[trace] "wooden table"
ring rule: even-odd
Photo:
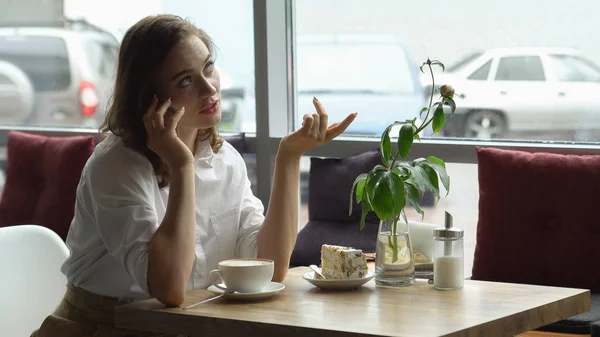
[[[179,308],[166,308],[154,299],[130,304],[117,308],[116,316],[117,326],[129,329],[194,336],[354,336],[509,336],[525,332],[590,310],[590,294],[588,290],[475,281],[466,280],[464,289],[456,291],[438,291],[425,281],[418,280],[415,286],[398,288],[376,287],[374,279],[358,290],[344,292],[322,291],[303,280],[302,275],[311,270],[307,268],[293,268],[285,280],[286,289],[270,299],[252,303],[236,303],[221,298],[185,311]],[[196,290],[188,293],[185,306],[215,295],[205,290]]]

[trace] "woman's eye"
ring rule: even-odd
[[[191,84],[192,80],[190,76],[186,76],[179,82],[179,86],[182,87],[189,86],[187,85]]]
[[[211,72],[215,69],[214,68],[215,65],[213,61],[211,61],[207,63],[205,67],[205,71],[210,73]]]

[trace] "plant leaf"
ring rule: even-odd
[[[400,214],[406,203],[404,188],[404,182],[399,176],[392,172],[388,171],[386,172],[379,172],[374,175],[372,179],[367,183],[366,190],[369,197],[370,203],[373,210],[381,220],[387,220]]]
[[[410,180],[414,182],[416,187],[423,193],[425,192],[425,188],[427,187],[427,183],[426,172],[419,166],[409,166],[409,169],[411,173],[411,177]]]
[[[432,125],[433,131],[433,133],[436,133],[440,131],[444,125],[445,121],[444,111],[443,106],[442,104],[437,104],[437,107],[434,113]]]
[[[392,216],[395,218],[400,214],[406,205],[405,183],[403,179],[399,176],[392,172],[388,172],[386,177],[391,185],[392,197],[394,205]]]
[[[365,224],[365,220],[367,215],[370,210],[371,212],[371,207],[367,199],[366,192],[366,190],[363,190],[362,201],[363,199],[362,205],[361,203],[362,209],[360,223],[360,231],[364,230]]]
[[[368,175],[364,189],[365,194],[364,195],[362,201],[366,200],[370,203],[372,204],[372,202],[373,192],[377,183],[380,178],[380,176],[385,172],[377,172],[372,170],[368,174]]]
[[[439,185],[438,176],[435,170],[425,162],[420,165],[416,167],[421,167],[425,172],[426,181],[426,185],[429,189],[438,199],[438,201],[440,197],[439,190]]]
[[[450,179],[448,174],[447,173],[444,162],[439,159],[435,157],[428,157],[428,162],[426,163],[421,164],[429,166],[437,172],[446,192],[446,196],[448,195],[450,187]]]
[[[429,109],[427,108],[429,107],[424,107],[420,110],[419,115],[419,117],[422,117],[422,114]]]
[[[382,160],[383,164],[388,165],[388,163],[391,157],[391,148],[392,150],[391,142],[389,134],[391,128],[392,128],[393,124],[387,127],[384,131],[381,137],[380,145],[380,149],[382,156]]]
[[[427,159],[423,158],[418,158],[412,161],[412,166],[418,165],[419,163],[427,161]]]
[[[454,100],[450,97],[445,97],[445,99],[446,103],[450,106],[451,110],[451,115],[454,115],[456,108],[456,104]]]
[[[387,165],[383,165],[379,164],[375,166],[372,170],[373,171],[386,171],[388,170],[388,166]]]
[[[364,186],[364,184],[368,175],[367,173],[363,173],[358,176],[353,183],[351,190],[350,197],[349,215],[351,215],[352,214],[354,194],[355,189],[356,187],[356,203],[360,203],[362,199],[362,193]]]
[[[366,179],[365,179],[358,181],[356,188],[356,193],[357,203],[361,202],[362,200],[364,190],[365,182],[366,184]]]
[[[412,124],[404,124],[401,128],[399,134],[398,143],[398,151],[401,157],[404,158],[407,156],[413,143],[414,139],[414,129]]]
[[[407,180],[412,174],[410,170],[410,169],[404,166],[398,164],[402,164],[402,161],[401,163],[397,163],[393,166],[395,166],[392,170],[393,173],[401,177],[406,176]]]
[[[426,158],[427,161],[431,163],[437,164],[441,166],[445,169],[446,167],[445,162],[441,159],[434,156],[430,156]]]
[[[405,188],[406,196],[409,202],[422,217],[422,220],[424,217],[424,212],[421,208],[420,206],[420,202],[422,197],[419,191],[419,190],[414,184],[407,181],[406,183],[405,181]]]
[[[368,180],[365,189],[367,196],[373,210],[380,219],[384,220],[388,218],[391,213],[391,209],[393,206],[391,199],[391,192],[389,184],[379,184],[386,172],[374,172]]]
[[[424,193],[425,189],[429,189],[439,200],[439,187],[438,178],[436,172],[430,167],[424,167],[421,162],[416,165],[411,167],[411,171],[413,174],[413,179],[415,182],[416,186],[420,191]],[[430,174],[433,173],[433,175]]]
[[[437,65],[441,67],[443,72],[445,71],[445,68],[444,64],[437,60],[433,60],[429,63],[432,65]]]

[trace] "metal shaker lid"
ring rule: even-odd
[[[434,230],[434,238],[441,238],[454,239],[463,238],[464,234],[463,230],[459,228],[453,227],[453,218],[451,214],[446,211],[445,214],[445,227],[439,227]]]

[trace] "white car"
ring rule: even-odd
[[[600,67],[585,57],[583,53],[575,49],[567,48],[501,48],[473,54],[463,60],[456,65],[446,69],[445,73],[436,77],[436,86],[447,83],[452,85],[456,91],[455,100],[458,108],[454,117],[448,118],[443,135],[448,136],[475,138],[505,138],[512,132],[558,132],[565,131],[584,132],[588,130],[600,129],[600,101],[597,97],[600,92]],[[430,83],[424,83],[428,91],[432,88]]]

